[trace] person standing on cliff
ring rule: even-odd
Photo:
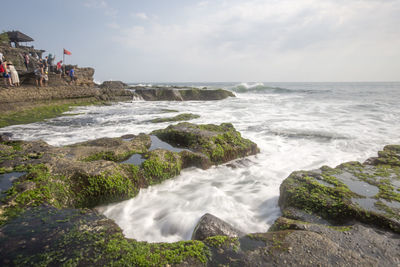
[[[3,54],[0,50],[0,64],[4,63],[3,62]]]
[[[50,53],[48,56],[47,62],[49,67],[49,70],[52,72],[54,72],[54,68],[53,68],[55,57],[56,56],[54,56]]]
[[[56,73],[61,75],[62,69],[62,65],[63,61],[61,59],[58,63],[57,61],[56,69]]]
[[[44,73],[47,73],[48,71],[48,66],[49,68],[48,61],[48,56],[46,56],[45,59],[41,60],[41,61],[43,65],[43,69]]]
[[[43,65],[40,63],[38,67],[34,70],[36,85],[38,88],[40,84],[40,87],[42,87],[42,82],[44,73],[43,70]]]
[[[10,60],[7,64],[7,67],[9,72],[11,76],[12,84],[15,86],[19,86],[20,84],[19,76],[18,73],[15,68],[11,61]]]
[[[29,68],[28,70],[29,60],[29,56],[25,51],[24,56],[24,63],[28,72]]]
[[[72,67],[69,72],[69,76],[71,80],[70,79],[70,84],[71,84],[78,79],[76,78],[75,73],[74,67]]]
[[[0,72],[2,72],[2,75],[4,79],[5,86],[13,86],[12,84],[11,77],[8,71],[7,66],[7,61],[5,61],[1,64],[0,68]]]

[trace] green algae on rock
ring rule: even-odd
[[[113,221],[93,211],[85,209],[64,209],[60,210],[49,206],[41,205],[37,207],[30,208],[1,228],[0,244],[7,244],[6,246],[0,245],[0,265],[5,266],[9,265],[24,266],[105,266],[163,266],[169,264],[184,264],[188,266],[202,266],[208,261],[209,249],[201,241],[184,241],[173,243],[147,243],[125,238],[120,229]]]
[[[176,152],[160,149],[149,151],[152,142],[150,136],[145,134],[130,135],[130,138],[102,138],[62,147],[53,147],[42,141],[8,141],[0,143],[3,148],[0,154],[0,172],[27,171],[26,175],[15,182],[13,187],[9,189],[1,207],[0,221],[4,223],[28,207],[44,204],[48,204],[58,208],[91,208],[95,206],[132,198],[143,188],[162,182],[179,174],[182,168],[193,166],[204,168],[209,168],[212,164],[220,161],[213,161],[203,154],[198,152],[186,151]],[[227,141],[220,141],[223,156],[227,153],[223,161],[229,160],[258,152],[256,145],[249,140],[241,138],[239,133],[234,130],[233,126],[227,124],[222,126],[210,125],[198,126],[203,129],[207,129],[207,133],[212,133],[212,139],[202,141],[202,131],[198,132],[196,138],[201,141],[200,146],[213,147],[215,140],[221,139],[227,135]],[[138,166],[120,162],[134,154],[143,155],[144,161]],[[214,134],[211,130],[215,131],[220,130],[219,134]],[[235,139],[228,139],[233,135]]]
[[[120,229],[110,220],[86,208],[92,208],[99,205],[131,198],[137,194],[140,188],[159,183],[179,174],[182,168],[193,166],[208,168],[212,163],[208,157],[202,153],[185,150],[180,152],[157,149],[150,151],[151,139],[147,134],[131,135],[127,138],[103,138],[62,147],[53,147],[42,141],[1,141],[0,172],[24,171],[26,174],[17,179],[1,200],[0,211],[0,243],[8,246],[0,245],[0,257],[3,265],[62,265],[73,266],[94,265],[129,266],[155,266],[176,264],[184,266],[204,266],[212,256],[211,247],[220,247],[238,249],[237,240],[222,238],[211,238],[205,243],[197,240],[154,244],[127,239],[122,234]],[[257,146],[249,140],[241,138],[231,124],[224,124],[220,126],[212,125],[199,126],[200,132],[191,134],[201,142],[198,147],[205,146],[212,147],[215,141],[230,153],[224,160],[259,152]],[[132,153],[140,153],[146,160],[139,166],[119,162]],[[202,140],[205,130],[211,139]],[[20,250],[22,242],[24,249]]]
[[[200,118],[200,116],[195,114],[189,113],[183,113],[173,117],[159,118],[154,119],[150,120],[150,122],[155,123],[167,122],[182,121],[192,120],[193,119]]]
[[[232,124],[228,123],[223,123],[219,126],[210,124],[204,125],[199,125],[188,123],[180,123],[176,125],[171,125],[165,129],[161,130],[157,130],[152,133],[164,141],[177,146],[187,148],[195,152],[201,153],[208,157],[213,164],[220,164],[238,158],[256,154],[260,151],[256,144],[249,140],[242,137],[240,133],[236,131]]]
[[[189,151],[175,152],[160,150],[148,151],[143,153],[151,166],[156,166],[156,171],[150,174],[145,172],[143,166],[135,166],[102,159],[89,162],[80,161],[83,152],[76,152],[74,146],[54,148],[42,142],[14,142],[2,144],[13,157],[0,160],[0,168],[7,172],[19,169],[28,171],[8,192],[8,199],[20,203],[24,203],[19,211],[7,209],[8,202],[1,206],[1,214],[12,211],[16,212],[0,228],[0,264],[22,266],[30,265],[39,266],[197,266],[284,266],[325,265],[392,266],[398,264],[400,239],[396,229],[365,219],[364,224],[352,221],[347,224],[330,225],[317,215],[323,215],[328,220],[338,222],[346,217],[334,220],[326,213],[321,212],[322,204],[313,209],[304,197],[299,199],[300,204],[294,210],[293,203],[285,207],[281,202],[285,217],[279,218],[267,233],[254,233],[241,237],[211,236],[202,241],[184,241],[172,243],[148,243],[125,238],[120,229],[113,221],[93,211],[83,208],[101,197],[97,192],[104,192],[123,194],[124,192],[113,191],[128,186],[120,182],[119,178],[103,177],[112,181],[94,180],[90,192],[76,190],[84,180],[81,174],[86,173],[94,176],[114,169],[129,178],[133,185],[143,186],[151,181],[146,180],[146,175],[162,180],[169,175],[173,176],[185,163],[183,154],[195,153]],[[311,198],[310,202],[320,202],[332,208],[332,214],[339,215],[341,207],[340,200],[346,205],[348,198],[363,196],[353,192],[346,182],[350,178],[348,173],[372,183],[384,180],[385,188],[379,188],[375,197],[379,196],[381,190],[398,192],[398,185],[393,183],[393,179],[398,179],[398,169],[388,166],[353,163],[343,164],[336,168],[323,167],[319,170],[311,172],[298,172],[291,176],[289,185],[304,187],[301,191]],[[80,202],[82,209],[73,208],[76,202],[68,200],[80,191],[91,202]],[[69,188],[62,183],[73,169],[77,170],[74,177],[77,183]],[[386,198],[379,197],[376,201],[386,205],[393,204]],[[94,147],[108,143],[102,140],[89,143]],[[200,128],[215,131],[220,126],[205,126]],[[74,161],[74,168],[66,169],[69,161]],[[33,157],[24,157],[19,153],[29,153]],[[35,156],[34,151],[44,153],[41,157]],[[392,187],[388,187],[388,182],[384,179],[390,179]],[[352,218],[357,220],[365,218],[361,216]],[[109,142],[120,143],[116,138]],[[300,182],[294,181],[299,176]],[[388,197],[393,200],[391,192]],[[91,147],[88,143],[83,147]],[[374,178],[372,174],[380,176]]]
[[[291,207],[299,209],[309,213],[315,214],[335,224],[342,224],[354,220],[390,229],[396,232],[400,233],[400,204],[399,183],[400,178],[399,165],[400,151],[399,146],[386,146],[383,151],[379,152],[378,157],[369,159],[363,164],[356,162],[344,163],[333,169],[325,166],[318,170],[314,171],[302,171],[293,173],[281,184],[279,203],[283,211]]]

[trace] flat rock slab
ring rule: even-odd
[[[205,89],[189,88],[150,88],[136,87],[132,87],[137,95],[147,101],[191,101],[198,100],[202,101],[221,100],[230,97],[235,97],[235,95],[230,91],[219,89],[214,90],[210,89],[204,90]]]

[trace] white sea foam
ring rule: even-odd
[[[252,83],[243,82],[235,86],[238,87],[240,86],[241,87],[247,88],[247,89],[261,86],[265,86],[263,85],[265,84],[260,82]]]
[[[192,231],[199,218],[205,213],[211,213],[225,220],[245,232],[257,232],[266,231],[271,224],[280,214],[277,203],[280,183],[293,171],[304,169],[308,170],[318,168],[323,165],[335,166],[345,161],[356,160],[362,161],[373,155],[386,144],[399,143],[400,137],[400,94],[400,83],[392,85],[382,84],[274,84],[256,85],[260,87],[285,89],[275,91],[271,90],[249,91],[223,101],[155,102],[135,101],[131,103],[120,103],[110,106],[77,107],[73,112],[81,115],[58,118],[35,124],[8,127],[1,130],[14,132],[16,138],[28,140],[42,139],[53,145],[64,145],[106,136],[113,137],[131,133],[136,134],[166,127],[171,123],[152,124],[148,120],[169,115],[162,112],[165,108],[202,115],[193,123],[213,123],[232,122],[243,136],[256,142],[261,149],[261,153],[244,161],[234,161],[235,168],[225,165],[214,167],[208,170],[190,169],[185,170],[177,177],[155,186],[142,190],[136,198],[101,208],[102,212],[117,222],[128,237],[155,242],[189,239]],[[235,84],[224,86],[236,88]],[[283,90],[289,90],[293,93],[288,94]],[[216,87],[221,85],[209,84]]]

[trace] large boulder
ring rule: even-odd
[[[204,240],[209,237],[216,236],[239,237],[244,235],[244,233],[237,229],[232,226],[226,222],[211,214],[207,213],[201,217],[194,230],[192,234],[192,240]]]

